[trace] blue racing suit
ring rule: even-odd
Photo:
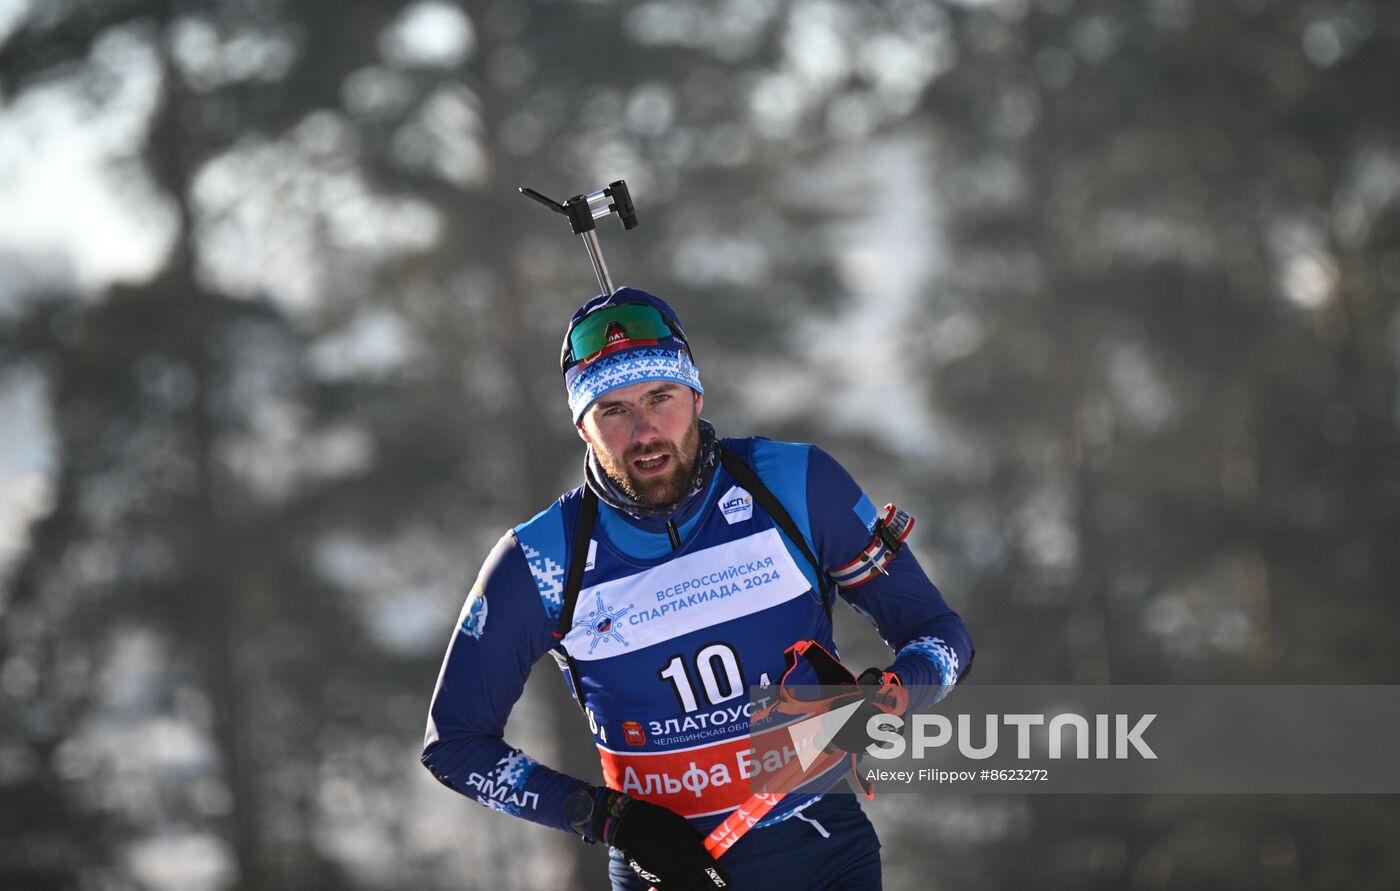
[[[582,487],[567,493],[535,517],[506,533],[488,557],[468,597],[446,653],[430,710],[422,761],[443,783],[491,808],[564,830],[562,800],[584,781],[554,771],[503,741],[503,728],[535,662],[546,654],[574,659],[580,690],[564,675],[587,716],[607,786],[680,812],[703,836],[750,795],[748,687],[777,683],[784,673],[784,650],[798,640],[815,639],[835,654],[830,615],[814,568],[748,492],[720,465],[706,486],[663,519],[641,519],[600,503],[578,599],[569,625],[558,622]],[[870,544],[876,529],[877,509],[847,472],[816,446],[750,438],[724,440],[754,471],[788,512],[825,570],[848,566]],[[953,685],[970,665],[974,647],[963,623],[905,547],[883,572],[839,593],[873,624],[896,653],[890,668],[905,686]],[[723,861],[742,873],[740,859],[764,860],[763,839],[776,826],[813,803],[814,795],[788,795]],[[806,858],[806,866],[825,876],[824,867]]]

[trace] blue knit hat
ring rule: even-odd
[[[561,350],[561,364],[573,420],[577,424],[589,406],[601,396],[609,391],[644,381],[671,381],[685,385],[699,393],[703,393],[698,370],[692,359],[688,342],[676,314],[664,301],[647,292],[622,286],[612,294],[595,296],[581,306],[570,321]],[[585,357],[573,357],[570,342],[570,335],[581,321],[594,312],[622,304],[639,304],[657,309],[673,335],[646,341],[623,341],[611,343],[597,355]]]

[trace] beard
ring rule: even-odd
[[[679,502],[689,491],[698,457],[700,436],[697,411],[679,445],[671,441],[661,440],[630,448],[620,457],[595,449],[597,460],[605,472],[626,494],[640,503],[652,507],[660,507]],[[632,461],[644,455],[663,452],[672,456],[671,467],[664,473],[654,476],[640,477],[632,469]]]

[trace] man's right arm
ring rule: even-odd
[[[563,799],[583,782],[544,766],[505,742],[502,735],[511,710],[521,695],[533,664],[554,645],[553,624],[547,615],[514,531],[503,536],[486,560],[459,619],[441,669],[431,705],[421,762],[444,784],[486,806],[570,832],[563,816]]]

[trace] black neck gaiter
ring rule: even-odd
[[[679,499],[672,503],[664,505],[648,505],[635,500],[614,480],[607,474],[598,461],[591,446],[588,447],[585,459],[585,482],[600,500],[618,510],[639,518],[659,518],[672,514],[706,486],[719,462],[718,440],[713,424],[701,418],[698,423],[699,427],[699,446],[690,485]]]

